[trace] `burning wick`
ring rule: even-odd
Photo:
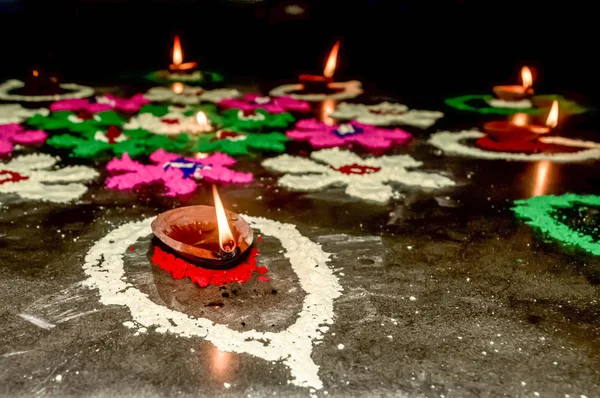
[[[299,76],[300,81],[303,85],[305,90],[312,93],[317,93],[327,91],[329,84],[333,81],[333,77],[337,64],[340,43],[338,40],[332,48],[326,61],[322,76],[303,74]]]
[[[169,67],[170,72],[180,72],[189,71],[197,67],[197,62],[189,62],[183,63],[183,53],[181,45],[179,36],[175,36],[174,41],[172,53],[172,63]]]
[[[507,141],[513,141],[536,140],[539,135],[550,133],[558,125],[559,107],[558,101],[554,100],[544,126],[538,125],[528,124],[527,115],[523,114],[516,114],[511,121],[498,121],[488,122],[483,125],[484,129],[491,138],[498,142]]]
[[[228,221],[226,213],[219,195],[216,186],[212,184],[212,189],[215,208],[217,220],[219,239],[219,243],[221,250],[226,253],[230,253],[235,250],[236,246]]]
[[[184,89],[184,85],[182,83],[178,82],[177,82],[172,85],[172,90],[175,94],[179,94],[183,93]]]
[[[508,101],[517,101],[525,99],[533,95],[533,77],[531,69],[527,66],[523,66],[521,70],[521,85],[515,85],[495,86],[493,90],[497,97],[503,100]]]

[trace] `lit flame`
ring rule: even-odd
[[[33,70],[32,73],[34,77],[38,77],[39,75],[39,74],[38,70]]]
[[[172,60],[174,65],[178,66],[182,64],[183,60],[183,52],[181,47],[180,40],[179,36],[175,36],[172,54]]]
[[[546,126],[547,126],[551,128],[555,128],[558,124],[559,109],[559,105],[557,100],[554,100],[546,121]]]
[[[228,222],[226,213],[216,187],[214,184],[212,188],[215,207],[216,213],[219,237],[219,242],[220,248],[224,251],[228,253],[232,252],[235,249],[236,245]]]
[[[516,113],[513,117],[511,123],[518,126],[526,126],[528,123],[528,118],[527,114],[523,113]]]
[[[179,94],[183,93],[184,89],[184,85],[183,84],[179,82],[175,82],[172,86],[172,90],[175,94]]]
[[[333,47],[329,55],[324,69],[323,74],[326,78],[332,78],[336,68],[339,48],[340,43],[338,40]]]
[[[525,89],[531,88],[533,84],[533,80],[532,73],[529,67],[525,66],[523,66],[521,71],[521,75],[522,85]]]

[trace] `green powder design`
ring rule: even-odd
[[[591,195],[585,196],[574,194],[567,194],[560,196],[539,196],[524,200],[516,201],[513,210],[518,218],[525,220],[526,224],[537,228],[549,236],[565,244],[578,247],[594,255],[600,255],[600,243],[598,243],[598,224],[593,225],[600,217],[594,212],[596,207],[600,207],[600,196]]]
[[[208,71],[201,71],[202,75],[201,79],[195,80],[191,80],[181,81],[179,82],[188,85],[216,85],[224,82],[224,76],[216,72]],[[172,84],[179,81],[171,79],[169,79],[169,72],[165,70],[160,70],[151,72],[145,75],[145,78],[158,84],[163,85],[167,85]]]
[[[560,95],[536,95],[534,98],[534,103],[542,104],[545,106],[528,108],[502,108],[490,106],[486,101],[494,97],[490,95],[467,95],[445,99],[445,104],[453,108],[463,111],[477,112],[481,114],[512,115],[516,113],[524,113],[534,115],[544,115],[548,113],[550,104],[556,99],[559,103],[560,112],[567,114],[582,114],[589,110],[576,102],[568,99]]]

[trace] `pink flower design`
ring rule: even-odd
[[[20,144],[24,145],[29,144],[40,144],[45,142],[47,138],[47,134],[43,131],[39,130],[24,131],[24,128],[18,124],[8,124],[0,125],[0,155],[5,155],[11,153],[15,144]]]
[[[311,108],[308,102],[295,99],[287,96],[277,97],[264,97],[253,94],[249,94],[240,99],[231,98],[220,101],[219,105],[226,108],[236,108],[245,111],[252,111],[256,109],[261,108],[270,113],[282,113],[290,111],[296,111],[301,112],[310,111]]]
[[[165,187],[165,196],[171,196],[184,195],[194,192],[197,186],[197,180],[205,180],[210,182],[233,183],[247,183],[253,180],[252,173],[240,173],[227,168],[235,163],[234,159],[224,154],[218,153],[202,158],[187,158],[159,149],[150,155],[150,160],[155,164],[145,165],[133,160],[125,153],[121,159],[115,158],[108,163],[106,169],[113,175],[106,180],[106,186],[111,189],[120,190],[127,190],[161,181]]]
[[[355,143],[370,149],[386,149],[395,144],[400,145],[404,144],[411,140],[412,136],[407,132],[398,128],[394,129],[387,129],[355,122],[334,126],[328,125],[313,119],[301,120],[297,122],[295,129],[287,132],[287,136],[292,139],[302,141],[308,141],[314,148],[322,148],[337,147],[346,144]]]
[[[92,113],[97,113],[110,110],[118,110],[126,112],[136,112],[144,105],[151,102],[141,94],[137,94],[128,99],[115,97],[108,94],[104,96],[96,98],[96,102],[91,102],[86,99],[68,99],[55,102],[50,106],[50,111],[71,111],[75,112],[82,111],[86,111]]]

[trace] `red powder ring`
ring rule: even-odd
[[[233,268],[225,270],[217,270],[202,268],[192,264],[172,254],[166,252],[159,247],[155,245],[152,261],[157,266],[171,274],[173,278],[178,279],[189,278],[200,287],[206,287],[210,285],[222,286],[234,283],[244,283],[250,280],[255,271],[259,274],[258,280],[263,281],[267,281],[270,279],[264,276],[269,270],[265,267],[257,267],[256,258],[259,253],[256,249],[252,248],[246,261]]]
[[[531,141],[523,140],[519,140],[498,142],[493,140],[487,136],[486,136],[476,140],[476,147],[490,151],[499,152],[522,153],[530,154],[535,153],[569,153],[581,151],[581,148],[554,144],[549,144],[536,140]]]

